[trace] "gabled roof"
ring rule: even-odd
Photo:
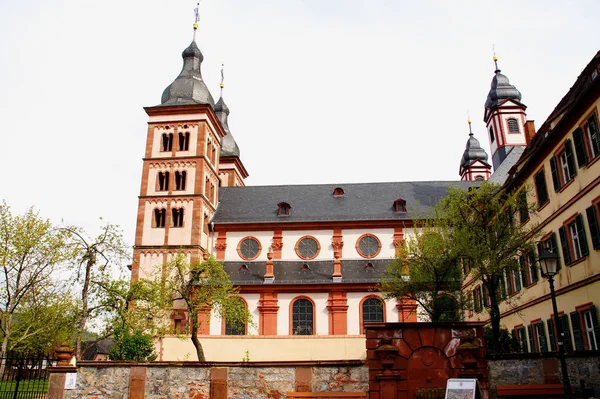
[[[276,223],[334,221],[408,220],[421,218],[432,211],[434,204],[447,194],[449,187],[456,186],[464,189],[479,184],[475,182],[459,181],[440,181],[436,182],[404,182],[374,183],[299,185],[222,187],[219,192],[219,204],[212,220],[214,224]],[[289,216],[282,217],[277,215],[277,203],[286,202],[292,206]],[[407,212],[395,212],[393,204],[399,197],[407,202]],[[336,187],[344,187],[344,196],[337,196],[330,195]]]

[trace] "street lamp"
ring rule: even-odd
[[[554,317],[555,336],[558,337],[558,351],[561,367],[562,376],[564,387],[565,398],[572,398],[572,389],[569,380],[568,373],[564,351],[564,334],[562,324],[559,320],[556,298],[554,287],[554,275],[557,274],[557,267],[559,256],[551,250],[541,249],[539,256],[539,260],[543,273],[549,281]]]

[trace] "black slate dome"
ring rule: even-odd
[[[229,108],[224,101],[223,97],[221,96],[216,104],[214,108],[216,114],[220,121],[226,133],[226,134],[222,139],[221,144],[220,157],[232,156],[239,157],[240,155],[240,151],[238,146],[230,131],[228,124],[228,116],[230,112]]]
[[[497,105],[501,102],[507,99],[510,99],[520,103],[521,97],[521,93],[517,90],[515,86],[510,84],[508,77],[500,73],[501,71],[497,69],[491,83],[491,87],[484,107],[488,109]]]
[[[479,141],[474,137],[473,133],[469,133],[469,138],[467,142],[465,151],[464,151],[461,162],[461,166],[468,167],[473,161],[478,160],[482,162],[487,165],[488,156],[484,149],[480,145]]]
[[[161,100],[161,105],[165,106],[174,105],[207,104],[214,108],[215,104],[212,96],[202,78],[201,71],[201,64],[203,60],[203,55],[194,40],[182,53],[183,61],[183,67],[178,77],[164,90]]]

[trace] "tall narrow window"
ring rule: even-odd
[[[169,187],[169,179],[170,173],[168,172],[159,172],[158,175],[158,191],[168,191]]]
[[[585,126],[586,133],[588,142],[590,154],[590,159],[594,158],[600,154],[600,134],[597,119],[595,114],[592,114],[588,120]]]
[[[382,300],[375,298],[371,297],[363,301],[362,306],[362,319],[363,323],[370,322],[384,322],[384,308]]]
[[[229,316],[229,318],[226,312],[224,318],[225,324],[224,335],[235,335],[240,336],[246,334],[246,325],[243,320]],[[240,299],[238,305],[240,309],[247,308],[246,302]]]
[[[519,133],[519,127],[517,119],[513,118],[509,118],[507,121],[508,129],[509,133]]]
[[[598,326],[598,321],[597,316],[595,313],[595,306],[591,309],[583,312],[583,316],[585,332],[588,344],[589,350],[598,350],[600,347],[600,336],[597,335],[600,334],[600,329]]]
[[[184,212],[184,208],[173,208],[172,211],[172,223],[173,227],[183,227]]]
[[[312,301],[305,299],[297,299],[292,306],[292,335],[313,335],[314,324],[314,320],[313,316],[314,312]]]
[[[544,171],[542,168],[535,176],[535,185],[538,202],[538,206],[540,207],[547,203],[549,199],[547,189],[544,173]]]
[[[189,147],[189,141],[190,135],[189,131],[184,133],[180,132],[178,136],[179,151],[188,151]]]
[[[156,208],[158,209],[154,209],[154,214],[153,227],[159,228],[163,228],[165,227],[166,213],[166,209],[162,208],[160,209]]]
[[[175,171],[175,190],[185,190],[186,188],[186,182],[187,172],[185,171]]]
[[[494,143],[495,139],[494,131],[493,127],[490,126],[489,134],[490,136],[490,142],[493,143]]]
[[[161,147],[161,151],[165,152],[172,151],[173,138],[173,134],[171,133],[164,133],[162,134]]]

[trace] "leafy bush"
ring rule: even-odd
[[[499,351],[495,354],[504,353],[518,353],[523,352],[518,341],[508,330],[502,329],[500,331],[499,346],[498,344]],[[493,332],[491,326],[486,326],[484,331],[487,348],[489,354],[494,354],[491,343],[493,339]]]
[[[112,360],[146,361],[152,361],[156,359],[157,355],[154,351],[153,339],[151,335],[145,334],[142,330],[136,329],[130,331],[123,328],[116,328],[114,334],[113,345],[108,357]]]

